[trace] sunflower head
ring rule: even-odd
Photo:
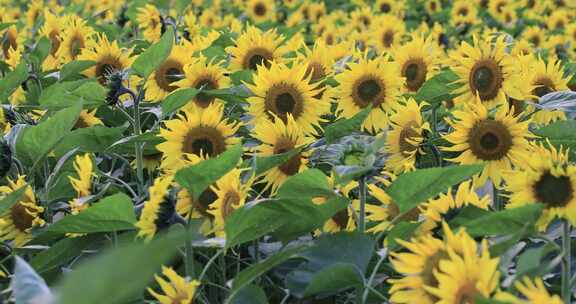
[[[275,8],[275,4],[273,0],[249,0],[247,4],[246,11],[247,15],[256,23],[259,23],[267,21],[274,20],[276,15]]]
[[[170,54],[163,63],[158,66],[154,72],[150,75],[145,84],[146,93],[145,94],[146,99],[154,102],[158,102],[164,99],[169,94],[179,87],[175,84],[184,78],[184,67],[192,61],[190,49],[187,48],[185,44],[174,45]]]
[[[88,60],[95,61],[96,65],[86,70],[85,75],[89,77],[95,77],[101,85],[105,85],[108,77],[115,72],[122,71],[128,68],[133,61],[133,57],[130,56],[130,50],[124,50],[119,47],[117,41],[110,42],[106,36],[102,34],[98,34],[96,39],[87,46],[78,57],[78,60]]]
[[[230,87],[230,83],[229,79],[225,74],[226,72],[220,63],[215,63],[213,60],[209,61],[205,57],[201,57],[195,59],[184,67],[184,78],[173,85],[183,88],[193,88],[205,90],[211,90]],[[209,96],[201,91],[194,97],[193,101],[195,105],[202,108],[206,108],[215,101],[215,97]]]
[[[220,179],[211,187],[217,198],[209,207],[208,213],[214,216],[214,230],[217,236],[224,236],[224,225],[227,218],[237,209],[243,206],[247,197],[251,184],[251,180],[246,183],[242,183],[241,178],[242,169],[233,169]]]
[[[94,31],[82,18],[75,16],[71,16],[67,18],[65,28],[61,35],[62,40],[58,49],[57,56],[62,63],[66,63],[78,59],[78,57],[87,46],[91,45],[94,33]]]
[[[161,303],[172,303],[176,304],[185,303],[192,303],[196,290],[201,285],[197,280],[189,281],[187,279],[180,276],[171,268],[162,266],[162,274],[167,280],[155,274],[155,278],[162,290],[162,293],[159,293],[150,288],[147,289],[149,293]]]
[[[158,230],[164,226],[164,218],[166,214],[170,214],[170,217],[174,211],[174,207],[167,199],[168,191],[173,179],[171,175],[160,177],[155,179],[153,184],[149,189],[149,199],[144,204],[139,220],[135,225],[139,230],[137,236],[143,238],[147,241],[150,241],[154,236]]]
[[[232,58],[230,64],[231,71],[242,70],[256,70],[258,66],[263,65],[269,67],[272,61],[281,61],[283,56],[286,51],[284,47],[282,47],[283,37],[277,34],[274,29],[264,32],[255,27],[248,27],[245,32],[241,34],[235,42],[235,46],[227,47],[227,52],[231,54]]]

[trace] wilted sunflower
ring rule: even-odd
[[[110,42],[106,36],[102,34],[98,34],[96,39],[86,47],[78,57],[78,60],[88,60],[96,62],[96,65],[91,67],[84,72],[85,75],[89,77],[95,77],[101,85],[105,85],[107,78],[111,73],[124,70],[130,67],[134,58],[130,56],[130,50],[124,50],[119,47],[117,41]]]
[[[421,115],[421,109],[427,103],[423,102],[418,104],[412,97],[403,104],[398,104],[394,109],[394,113],[390,117],[390,123],[392,127],[386,138],[386,151],[389,155],[386,161],[386,168],[396,174],[410,171],[415,169],[416,159],[417,154],[421,152],[420,145],[423,141],[424,131],[430,129],[428,122],[424,121]]]
[[[438,48],[434,44],[431,36],[425,39],[421,36],[417,35],[413,35],[411,41],[394,50],[393,55],[400,68],[401,76],[406,79],[406,87],[409,92],[417,92],[424,82],[435,74],[439,70],[440,53]]]
[[[289,113],[286,118],[286,122],[282,119],[275,117],[273,122],[267,120],[263,120],[258,123],[253,130],[253,136],[262,143],[254,149],[258,156],[270,156],[284,153],[311,143],[314,139],[305,135],[300,125]],[[305,153],[298,153],[284,163],[267,171],[263,176],[263,180],[266,184],[266,188],[271,188],[271,192],[275,193],[278,187],[290,176],[297,174],[306,168],[307,158]]]
[[[576,165],[568,161],[568,151],[558,150],[550,145],[547,147],[540,145],[534,145],[534,152],[526,163],[505,175],[506,189],[510,193],[507,208],[515,208],[536,203],[543,203],[545,207],[536,225],[543,232],[555,217],[566,218],[572,225],[576,225]]]
[[[88,207],[88,205],[83,203],[83,199],[84,199],[91,195],[92,186],[93,166],[92,160],[90,154],[86,154],[84,155],[77,155],[74,161],[73,166],[76,172],[77,178],[70,176],[68,177],[72,186],[76,192],[76,198],[69,202],[71,209],[71,214],[77,214]]]
[[[223,152],[229,147],[241,141],[234,136],[240,125],[237,123],[228,123],[223,119],[224,109],[223,104],[214,103],[203,109],[195,106],[185,110],[174,119],[165,121],[165,128],[160,129],[160,136],[166,141],[157,145],[157,149],[164,153],[161,168],[170,171],[176,171],[192,161],[195,156],[215,157]]]
[[[246,13],[248,17],[256,23],[260,23],[268,21],[272,21],[275,19],[276,11],[274,0],[248,0],[246,8]]]
[[[149,287],[147,291],[157,300],[162,304],[189,304],[193,303],[194,296],[197,288],[201,285],[197,280],[190,281],[180,276],[171,268],[162,266],[162,273],[168,280],[168,281],[157,275],[154,276],[156,281],[162,289],[162,294],[158,293]]]
[[[18,176],[15,181],[8,179],[8,185],[4,186],[0,186],[0,195],[4,197],[21,188],[26,187],[22,196],[14,205],[0,215],[0,241],[9,241],[14,240],[14,247],[20,247],[24,245],[32,239],[32,228],[43,226],[46,222],[40,216],[44,212],[44,208],[38,205],[35,195],[31,187],[27,185],[24,176]]]
[[[529,277],[524,277],[521,281],[517,281],[514,285],[516,288],[522,295],[526,299],[521,299],[507,292],[501,292],[496,295],[494,299],[500,301],[507,303],[516,304],[544,303],[551,304],[560,304],[564,303],[561,298],[557,295],[550,294],[546,288],[541,278],[536,278],[532,279]]]
[[[151,42],[155,42],[159,40],[161,36],[162,24],[162,19],[159,11],[155,6],[150,4],[147,4],[143,7],[138,8],[137,20],[139,29],[143,32],[143,38]]]
[[[463,42],[458,51],[451,56],[455,65],[451,68],[461,78],[456,82],[464,85],[455,92],[462,94],[454,99],[458,103],[463,103],[475,100],[478,95],[482,103],[489,107],[492,107],[499,104],[504,105],[507,101],[507,97],[511,97],[518,100],[522,100],[525,97],[523,93],[527,91],[526,89],[522,90],[521,88],[526,85],[518,75],[519,70],[515,65],[513,58],[505,51],[506,45],[504,36],[497,37],[493,45],[489,40],[479,41],[477,37],[473,35],[473,45]]]
[[[371,36],[370,45],[374,46],[378,51],[383,52],[392,50],[392,49],[400,46],[405,32],[405,25],[402,19],[392,15],[384,15],[386,16],[381,16],[374,21],[374,26],[371,27],[370,36]]]
[[[337,105],[337,111],[343,118],[351,118],[363,109],[372,106],[370,113],[362,125],[362,128],[371,132],[376,132],[386,128],[388,125],[388,114],[397,101],[396,100],[399,95],[404,84],[404,80],[400,75],[398,65],[394,62],[387,61],[387,57],[378,57],[374,59],[368,59],[365,54],[356,62],[351,62],[347,64],[348,68],[334,78],[341,84],[336,89],[335,95],[339,98]]]
[[[242,169],[233,169],[217,181],[215,185],[211,187],[217,198],[209,207],[208,213],[212,214],[214,217],[214,229],[216,236],[225,236],[224,229],[226,218],[232,214],[237,209],[238,209],[244,205],[251,185],[250,181],[247,183],[242,183],[241,178]]]
[[[324,90],[318,89],[319,83],[310,84],[310,80],[313,74],[307,73],[308,66],[303,64],[293,64],[291,68],[286,65],[272,62],[269,68],[262,66],[258,66],[257,72],[253,78],[253,84],[246,84],[247,88],[255,95],[247,99],[250,104],[249,113],[252,117],[252,123],[255,124],[265,120],[271,120],[275,115],[286,123],[288,115],[291,115],[305,133],[310,134],[318,133],[315,128],[320,128],[321,116],[329,111],[329,101],[322,99],[314,98]]]
[[[207,90],[226,88],[230,87],[230,80],[225,74],[226,72],[220,63],[216,63],[212,60],[208,61],[208,59],[202,56],[202,57],[193,59],[191,63],[184,66],[184,78],[173,85],[183,88],[193,88]],[[215,97],[210,96],[200,91],[193,99],[195,105],[202,108],[206,108],[215,101]]]
[[[156,233],[158,229],[158,222],[164,205],[169,203],[166,198],[168,194],[168,190],[173,180],[173,176],[167,175],[155,179],[153,184],[149,189],[149,199],[144,204],[139,220],[135,225],[138,230],[137,237],[143,238],[147,241],[150,241]]]
[[[76,16],[73,15],[67,18],[65,27],[61,35],[62,40],[58,49],[57,55],[58,59],[61,63],[66,63],[78,59],[78,57],[87,46],[90,45],[90,41],[95,32],[91,27],[87,25],[86,21]]]
[[[447,121],[455,131],[443,137],[454,146],[442,148],[447,151],[463,152],[458,156],[450,160],[460,164],[466,164],[485,163],[484,169],[477,180],[476,186],[482,186],[489,177],[496,187],[500,186],[502,172],[512,168],[512,164],[524,161],[528,161],[530,148],[528,141],[532,136],[528,129],[529,121],[520,122],[518,117],[514,117],[507,106],[498,107],[495,117],[490,117],[487,108],[478,102],[470,103],[462,111],[454,111],[454,120]]]
[[[251,26],[247,28],[245,32],[241,34],[235,42],[235,46],[227,47],[226,51],[232,56],[229,67],[231,71],[244,70],[256,70],[258,66],[263,65],[270,67],[271,62],[281,62],[286,50],[282,45],[283,37],[278,35],[274,29],[263,32],[259,29]]]
[[[173,45],[170,55],[165,59],[163,63],[158,66],[154,72],[150,74],[145,84],[145,99],[154,102],[159,102],[179,87],[174,83],[184,78],[184,67],[188,64],[192,62],[192,54],[191,50],[187,48],[185,44]]]

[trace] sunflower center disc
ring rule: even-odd
[[[288,176],[294,175],[298,172],[301,165],[301,155],[298,153],[292,157],[287,161],[279,166],[278,165],[278,169]],[[293,142],[289,139],[285,138],[281,138],[276,144],[276,146],[274,150],[274,154],[282,154],[292,150],[294,146]]]
[[[407,154],[413,152],[417,147],[409,141],[411,139],[420,135],[420,134],[414,129],[418,127],[418,123],[414,121],[411,121],[401,130],[399,140],[400,151]]]
[[[203,153],[208,155],[212,155],[213,154],[213,150],[214,148],[212,142],[207,138],[199,138],[195,140],[194,140],[192,144],[192,149],[193,153],[199,155]]]
[[[503,75],[497,62],[492,59],[485,59],[477,62],[471,69],[469,79],[469,85],[474,94],[478,93],[481,100],[490,100],[498,96],[499,91],[502,86],[503,80]]]
[[[264,56],[257,54],[256,54],[249,58],[249,68],[253,70],[256,70],[258,65],[265,63],[266,59]]]
[[[474,282],[466,282],[461,285],[456,294],[454,303],[476,303],[476,298],[480,293],[477,289]]]
[[[239,197],[238,193],[237,193],[233,191],[227,191],[223,199],[221,213],[222,217],[225,219],[235,210],[234,207],[238,205],[240,201],[240,197]]]
[[[380,93],[382,89],[381,88],[379,84],[376,80],[371,79],[369,80],[363,81],[358,87],[358,94],[361,99],[366,103],[368,103],[373,102],[373,101]]]
[[[26,207],[19,203],[16,203],[11,207],[10,212],[12,221],[14,225],[18,230],[23,231],[27,230],[28,228],[32,227],[33,221],[33,217],[27,212]]]
[[[552,175],[550,172],[546,172],[541,177],[534,185],[534,191],[539,201],[550,207],[564,207],[573,197],[573,191],[571,181],[568,176],[561,176],[557,177]]]
[[[490,120],[486,120],[475,123],[469,134],[469,143],[472,153],[478,158],[482,160],[499,160],[506,156],[512,145],[512,138],[510,133],[505,125],[498,121]]]
[[[380,6],[380,10],[382,13],[386,13],[390,12],[391,8],[389,4],[387,3],[385,3]]]
[[[170,84],[181,79],[181,71],[177,68],[169,68],[166,72],[165,77],[166,81]]]
[[[213,217],[213,215],[207,212],[209,205],[213,203],[217,198],[217,194],[213,192],[210,188],[209,188],[202,192],[197,201],[194,205],[194,208],[199,211],[202,215],[209,217]]]
[[[417,91],[422,85],[425,81],[426,75],[426,66],[421,59],[412,59],[405,64],[403,74],[406,78],[406,84],[408,88],[412,91]]]
[[[55,56],[60,46],[61,42],[59,38],[58,37],[58,32],[56,31],[52,31],[51,33],[50,31],[49,37],[51,45],[50,54],[53,56]]]
[[[436,2],[431,2],[430,4],[430,8],[432,11],[436,11]]]
[[[391,31],[386,31],[383,36],[383,45],[386,47],[390,47],[392,44],[394,40],[394,33]]]
[[[485,91],[489,89],[494,79],[494,77],[493,73],[489,67],[479,67],[474,73],[473,78],[474,84],[477,89],[481,91]]]
[[[336,213],[332,218],[332,219],[340,229],[345,229],[347,225],[349,217],[348,215],[347,208]]]
[[[254,8],[254,13],[258,16],[264,16],[266,13],[266,7],[262,3],[258,3]]]
[[[552,82],[549,78],[544,78],[537,80],[535,83],[536,86],[539,86],[534,90],[533,94],[539,97],[541,97],[545,95],[554,91],[554,86]]]
[[[212,102],[215,98],[209,95],[202,91],[196,95],[195,101],[196,100],[196,104],[201,107],[204,108],[208,107]],[[199,81],[195,87],[197,89],[203,88],[204,92],[206,90],[212,90],[217,88],[217,87],[214,83],[214,82],[209,79],[204,79]]]
[[[81,49],[84,47],[84,43],[82,39],[78,37],[74,37],[71,42],[70,47],[70,53],[73,59],[74,59],[81,53]]]
[[[278,95],[276,99],[276,106],[278,111],[280,115],[285,115],[288,113],[292,113],[294,110],[295,105],[295,101],[293,97],[290,93],[283,93],[279,95]]]

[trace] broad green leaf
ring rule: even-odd
[[[359,272],[355,265],[347,263],[335,263],[328,266],[315,273],[306,287],[303,293],[304,297],[312,296],[318,294],[334,294],[346,289],[356,287],[362,286],[364,282],[363,279],[363,274]]]
[[[68,135],[75,124],[79,116],[81,108],[81,102],[71,107],[61,110],[52,116],[37,125],[24,129],[17,139],[16,146],[16,155],[20,161],[27,165],[33,165],[46,156],[53,148],[57,144],[61,141],[64,136]]]
[[[452,70],[445,70],[436,75],[429,79],[421,86],[416,95],[415,98],[418,101],[425,101],[431,104],[435,104],[439,103],[443,101],[449,100],[457,96],[452,92],[459,87],[459,84],[453,83],[460,78]]]
[[[450,227],[455,228],[463,225],[471,221],[484,216],[491,213],[491,211],[485,209],[479,208],[473,205],[468,205],[460,210],[454,218],[449,221]]]
[[[152,45],[137,57],[132,66],[135,73],[145,79],[159,66],[163,63],[165,59],[169,56],[173,46],[174,42],[174,33],[172,28],[168,27],[166,31],[162,36],[159,42]]]
[[[530,248],[525,251],[518,257],[516,269],[516,277],[520,278],[526,275],[536,275],[541,273],[539,272],[543,269],[542,265],[549,261],[545,261],[546,256],[555,251],[557,247],[547,243],[545,245],[538,247],[534,248]]]
[[[162,113],[163,116],[167,116],[176,111],[188,103],[198,94],[199,90],[192,88],[183,89],[177,90],[168,95],[165,100],[161,103]]]
[[[109,148],[114,143],[121,139],[126,128],[122,127],[111,128],[99,125],[85,128],[81,128],[74,130],[67,136],[55,147],[54,152],[56,157],[61,157],[69,151],[75,148],[80,152],[92,153],[97,152],[102,152]]]
[[[95,203],[91,206],[76,215],[69,215],[51,225],[46,229],[45,233],[85,233],[106,232],[128,230],[134,229],[134,225],[136,221],[133,204],[130,198],[123,193],[119,193],[105,198]]]
[[[139,143],[143,144],[146,155],[152,154],[159,153],[155,146],[163,142],[163,138],[159,136],[159,131],[149,131],[139,135],[134,135],[125,137],[118,140],[109,146],[105,151],[112,151],[121,153],[126,154],[130,154],[134,153],[134,144]]]
[[[53,298],[52,293],[44,281],[25,260],[17,256],[15,258],[14,275],[11,282],[15,303],[53,303]]]
[[[14,191],[2,198],[0,202],[0,214],[2,214],[6,211],[10,209],[14,204],[18,202],[28,186],[29,185],[25,185],[18,189],[18,190]]]
[[[267,304],[269,303],[265,294],[262,288],[256,285],[251,284],[246,286],[238,291],[235,296],[228,301],[228,303],[233,304]]]
[[[236,85],[241,85],[245,83],[252,83],[253,75],[253,71],[251,70],[241,70],[230,74],[230,80],[231,78],[233,84]]]
[[[533,131],[534,134],[542,137],[549,140],[551,144],[552,144],[558,148],[561,146],[565,149],[569,148],[573,155],[575,155],[576,147],[576,120],[560,120],[540,128]]]
[[[522,229],[526,225],[533,225],[538,219],[544,207],[542,204],[531,204],[517,208],[512,208],[497,212],[491,212],[479,218],[470,221],[463,224],[469,234],[474,237],[481,236],[488,236],[508,234],[514,233]]]
[[[180,185],[184,187],[192,194],[193,200],[196,200],[202,193],[207,188],[235,167],[241,159],[243,149],[241,145],[236,145],[228,149],[216,158],[204,160],[197,164],[180,170],[175,174],[175,179]]]
[[[87,235],[83,236],[70,238],[65,238],[51,245],[50,248],[34,256],[34,258],[30,261],[30,265],[39,273],[41,274],[57,268],[65,264],[79,255],[82,251],[95,243],[100,239],[100,235]]]
[[[75,60],[64,64],[60,70],[60,74],[59,78],[60,82],[70,80],[75,76],[78,75],[83,71],[97,64],[95,61],[87,60]]]
[[[372,107],[370,106],[362,110],[352,117],[348,119],[342,119],[335,122],[325,128],[325,136],[327,143],[331,143],[335,142],[339,138],[348,135],[352,132],[360,130],[360,128],[365,120],[371,112]]]
[[[401,213],[411,210],[419,204],[424,202],[439,193],[445,191],[450,187],[463,181],[480,172],[484,166],[480,165],[464,165],[462,166],[454,166],[438,168],[419,169],[399,176],[386,191],[392,198],[399,207]]]
[[[264,156],[266,157],[259,156],[255,157],[253,167],[255,172],[254,175],[259,176],[264,173],[273,168],[283,164],[296,155],[301,152],[302,149],[293,149],[282,154],[277,154],[270,156]]]
[[[49,54],[51,48],[51,44],[50,40],[46,37],[40,37],[36,43],[34,47],[34,49],[30,54],[30,59],[35,66],[41,66],[44,61]]]
[[[299,257],[299,254],[303,252],[306,247],[307,246],[302,245],[289,248],[287,248],[277,253],[258,263],[253,264],[239,273],[234,279],[232,283],[232,288],[230,292],[231,298],[243,288],[274,267],[290,259]]]
[[[231,104],[238,104],[247,103],[247,99],[250,95],[238,87],[231,88],[212,90],[208,90],[204,92],[198,93],[207,95],[205,96],[210,96],[224,101]]]
[[[63,82],[54,84],[42,91],[38,101],[40,105],[48,109],[54,109],[56,110],[68,107],[81,103],[88,108],[93,108],[105,104],[106,96],[107,94],[106,89],[93,80],[85,79]]]
[[[395,251],[403,247],[396,241],[399,240],[408,241],[420,225],[420,223],[414,222],[399,222],[390,230],[386,237],[387,243],[387,247],[389,251]]]
[[[323,172],[318,169],[308,169],[290,177],[278,188],[278,198],[290,198],[303,199],[317,197],[329,197],[334,196],[334,192],[330,189],[327,177]]]
[[[0,31],[1,31],[5,29],[10,27],[11,26],[17,24],[13,22],[8,22],[10,23],[0,23]]]
[[[185,239],[183,231],[175,231],[148,243],[135,242],[127,245],[123,245],[101,252],[78,266],[65,276],[59,285],[58,292],[58,304],[100,304],[104,298],[107,303],[126,303],[143,292],[146,287],[153,279],[153,275],[160,272],[160,266],[169,262]]]
[[[22,62],[12,71],[6,74],[0,81],[0,103],[4,104],[8,103],[8,99],[27,78],[28,74],[27,66],[25,62]]]

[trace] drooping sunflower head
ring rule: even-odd
[[[117,41],[110,42],[106,36],[100,33],[95,40],[86,47],[78,57],[78,60],[88,60],[95,61],[96,65],[86,70],[85,75],[89,77],[95,77],[100,84],[104,85],[109,75],[115,72],[122,71],[128,68],[133,61],[133,57],[130,56],[131,50],[124,50],[120,48]]]
[[[351,62],[347,64],[348,68],[334,78],[340,83],[335,93],[339,100],[337,106],[337,110],[344,118],[349,118],[355,115],[363,109],[368,107],[372,107],[369,115],[362,125],[362,128],[371,132],[382,130],[388,126],[388,114],[392,108],[396,103],[399,96],[404,85],[404,78],[400,76],[398,64],[394,62],[388,61],[386,57],[378,57],[374,59],[368,59],[365,55],[356,62]]]
[[[474,41],[473,45],[463,42],[458,51],[453,53],[451,57],[454,65],[452,69],[461,78],[456,82],[464,85],[456,92],[462,94],[454,100],[458,103],[464,103],[468,101],[474,101],[478,95],[482,103],[490,107],[500,104],[505,104],[508,96],[520,100],[524,97],[520,92],[519,87],[525,85],[518,76],[518,69],[515,65],[512,57],[505,52],[506,45],[503,36],[497,37],[494,45],[488,40],[479,41],[474,35]]]
[[[184,67],[188,64],[192,62],[192,54],[185,44],[180,44],[178,45],[174,45],[169,56],[165,60],[148,78],[145,84],[145,98],[150,101],[155,102],[159,102],[165,98],[169,94],[178,88],[176,84],[177,81],[184,79]]]
[[[510,199],[507,208],[514,208],[539,202],[545,205],[545,209],[537,223],[538,230],[545,230],[550,222],[557,217],[564,218],[571,222],[572,225],[576,224],[576,165],[568,161],[568,151],[555,148],[548,143],[548,146],[540,145],[534,145],[534,151],[528,163],[524,166],[517,168],[505,176],[506,188],[510,193]]]
[[[530,147],[528,141],[532,136],[528,129],[529,121],[519,121],[519,117],[514,117],[507,105],[499,107],[494,117],[488,115],[488,111],[486,107],[478,102],[469,104],[463,111],[454,111],[455,120],[448,120],[454,131],[444,137],[454,146],[443,148],[447,151],[462,153],[458,156],[450,160],[460,164],[485,163],[485,167],[477,180],[477,186],[482,186],[489,177],[495,185],[499,187],[503,171],[511,169],[512,165],[526,160],[529,155]]]
[[[17,29],[16,25],[11,25],[3,33],[4,37],[1,42],[2,46],[3,55],[5,60],[10,66],[14,67],[16,66],[15,62],[19,62],[22,51],[24,47],[25,35]]]
[[[235,42],[235,46],[228,47],[226,50],[232,57],[229,68],[233,71],[242,70],[256,70],[258,66],[263,65],[269,67],[272,62],[281,62],[286,49],[282,47],[283,37],[277,34],[274,29],[264,32],[255,27],[248,27],[245,32],[241,34]]]
[[[222,153],[229,147],[239,142],[239,139],[234,137],[234,135],[240,126],[239,123],[229,123],[224,120],[224,109],[223,104],[218,103],[214,103],[205,108],[195,107],[190,107],[186,109],[174,119],[165,122],[165,128],[160,129],[160,136],[166,141],[156,146],[158,150],[164,153],[161,168],[170,171],[175,171],[190,163],[196,157],[214,157]]]
[[[426,40],[421,36],[413,35],[411,41],[394,50],[393,55],[400,68],[401,76],[406,79],[406,89],[411,92],[416,92],[421,87],[423,83],[437,72],[439,68],[440,54],[439,50],[434,44],[431,35]]]
[[[162,218],[163,213],[173,213],[174,207],[167,200],[167,196],[169,188],[172,183],[173,176],[171,175],[155,178],[153,185],[149,189],[149,199],[145,202],[139,219],[135,226],[139,229],[137,236],[143,238],[147,241],[151,240],[159,229],[163,227]],[[171,212],[167,209],[172,209]]]
[[[87,46],[91,44],[91,41],[95,32],[86,22],[86,21],[76,16],[70,16],[66,22],[65,28],[61,36],[62,40],[58,49],[57,56],[62,63],[66,63],[78,59],[78,57]]]
[[[138,8],[138,12],[137,16],[138,26],[143,32],[143,38],[151,42],[155,42],[159,40],[161,36],[162,24],[162,18],[159,11],[155,6],[150,4],[146,4],[145,6]]]
[[[184,78],[173,85],[183,88],[193,88],[205,90],[211,90],[230,87],[230,80],[225,74],[226,72],[220,63],[215,62],[204,57],[194,58],[192,62],[184,66]],[[206,108],[217,99],[201,91],[194,97],[193,101],[195,105],[202,108]]]
[[[0,215],[0,240],[5,241],[13,241],[15,247],[20,247],[24,245],[32,239],[32,232],[33,228],[43,226],[45,223],[41,216],[45,209],[37,204],[36,198],[31,186],[27,185],[24,176],[18,176],[16,180],[8,179],[8,185],[0,186],[0,195],[5,196],[23,187],[27,187],[22,196],[14,205]]]
[[[379,51],[383,52],[385,51],[389,51],[394,48],[400,46],[405,32],[405,25],[401,18],[391,15],[386,15],[378,17],[374,22],[375,25],[372,27],[370,32],[371,38],[370,44],[375,47]]]
[[[307,73],[308,65],[294,63],[291,67],[283,64],[271,63],[270,67],[258,66],[257,72],[253,78],[253,84],[246,84],[248,88],[255,95],[247,99],[250,104],[249,113],[253,118],[251,122],[255,124],[263,120],[272,120],[275,116],[282,120],[286,123],[289,115],[299,124],[305,133],[316,133],[320,123],[322,121],[321,116],[329,111],[329,101],[322,99],[314,98],[324,90],[318,88],[319,83],[311,83],[310,80],[313,74]]]
[[[276,11],[275,4],[273,0],[249,0],[246,6],[246,13],[255,23],[259,23],[274,20],[276,15]]]
[[[33,0],[28,3],[28,5],[26,13],[26,24],[28,28],[32,28],[36,23],[42,15],[42,10],[44,9],[44,5],[45,5],[43,0]]]
[[[242,184],[241,177],[242,170],[238,169],[233,169],[217,181],[215,185],[211,187],[217,198],[210,206],[208,212],[214,216],[214,229],[216,236],[225,236],[224,231],[225,220],[237,209],[243,206],[247,197],[251,185],[251,181]]]
[[[187,279],[178,275],[172,268],[162,266],[162,275],[168,279],[168,281],[157,275],[154,276],[162,290],[162,294],[157,292],[150,288],[146,290],[161,303],[174,304],[192,303],[196,290],[200,286],[200,282],[196,280],[190,281]]]
[[[263,120],[258,123],[253,130],[253,136],[262,143],[254,149],[258,156],[271,156],[288,152],[301,147],[312,142],[314,138],[305,135],[301,126],[289,113],[285,121],[278,117],[274,117],[273,121],[267,120]],[[297,153],[284,163],[265,172],[262,180],[266,185],[266,189],[270,188],[272,193],[275,193],[278,188],[287,178],[300,172],[306,167],[307,161],[307,153]]]
[[[388,134],[386,140],[386,150],[389,155],[385,167],[396,174],[416,169],[415,168],[417,154],[421,152],[420,145],[424,139],[424,130],[430,130],[428,122],[424,121],[421,114],[421,109],[426,103],[423,102],[419,104],[411,98],[403,104],[399,103],[394,109],[394,113],[390,117],[390,122],[392,129]]]

